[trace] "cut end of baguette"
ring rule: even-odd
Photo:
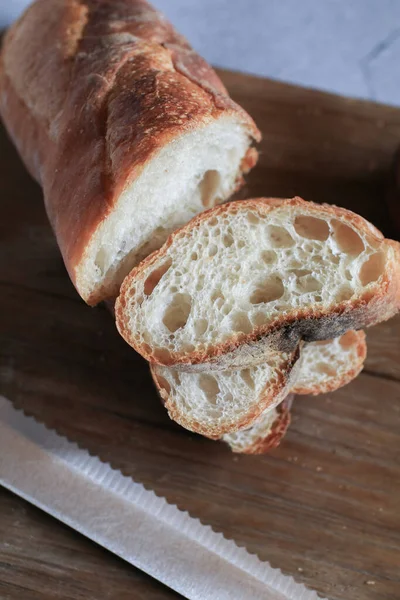
[[[355,378],[361,372],[367,353],[366,337],[364,331],[350,331],[336,339],[305,344],[301,354],[299,376],[291,391],[296,394],[303,395],[303,394],[316,395],[334,391],[347,384]]]
[[[347,210],[332,206],[319,205],[296,198],[291,200],[261,199],[230,203],[200,215],[170,237],[163,247],[145,260],[125,279],[116,307],[117,327],[126,341],[151,362],[188,370],[204,371],[243,368],[265,361],[265,353],[293,350],[302,339],[308,342],[340,336],[350,329],[359,329],[390,318],[399,308],[399,275],[398,244],[384,238],[369,222]]]
[[[152,252],[162,246],[169,234],[187,222],[199,213],[222,202],[230,196],[242,184],[242,173],[247,172],[256,162],[257,154],[254,148],[250,148],[252,137],[248,124],[243,123],[237,114],[224,115],[210,123],[187,131],[163,147],[154,158],[145,165],[140,173],[120,195],[116,204],[94,233],[77,270],[76,285],[82,295],[91,305],[105,298],[116,297],[123,280],[133,267]]]
[[[250,454],[254,455],[267,453],[274,448],[278,447],[286,433],[291,421],[290,410],[294,396],[290,393],[280,405],[271,409],[267,409],[258,419],[254,425],[249,428],[233,433],[224,435],[221,439],[230,446],[231,450],[235,453]]]
[[[292,354],[277,353],[262,365],[249,369],[208,373],[192,373],[182,372],[159,365],[151,364],[151,373],[162,400],[171,418],[187,429],[213,439],[219,439],[223,434],[236,431],[245,427],[249,427],[266,409],[270,410],[285,398],[297,376],[297,366],[299,351]]]

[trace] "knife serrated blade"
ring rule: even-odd
[[[0,484],[191,600],[319,600],[317,594],[259,559],[212,529],[144,487],[56,433],[15,408],[8,400],[0,396]]]

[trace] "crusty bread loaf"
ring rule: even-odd
[[[333,391],[345,385],[354,379],[361,372],[367,353],[367,347],[365,339],[365,332],[351,330],[340,337],[330,340],[305,344],[301,353],[299,375],[291,391],[295,394],[306,394],[317,395]]]
[[[287,354],[277,353],[262,365],[240,370],[221,371],[206,373],[188,373],[155,364],[151,365],[151,373],[162,400],[171,418],[189,430],[214,438],[254,426],[257,433],[251,432],[247,439],[256,440],[260,431],[265,439],[264,432],[275,419],[275,413],[271,412],[290,391],[296,394],[320,394],[335,390],[350,382],[361,371],[366,354],[365,333],[351,330],[339,338],[323,342],[314,342],[303,345],[300,358],[297,362]],[[264,412],[271,416],[263,418]],[[229,442],[231,438],[222,438]]]
[[[297,351],[291,354],[276,353],[261,365],[252,368],[235,371],[222,371],[210,373],[189,373],[154,364],[150,366],[153,379],[170,417],[185,428],[213,439],[219,439],[222,435],[250,427],[265,410],[271,410],[285,398],[297,377],[299,352]]]
[[[226,199],[241,184],[242,176],[256,161],[256,151],[251,148],[252,141],[259,139],[259,133],[251,118],[231,100],[217,75],[191,48],[162,15],[142,0],[36,0],[6,34],[0,60],[0,114],[28,169],[43,188],[46,208],[71,278],[82,297],[91,304],[116,295],[124,277],[143,257],[162,245],[169,233],[201,211]]]
[[[278,406],[264,411],[252,427],[233,433],[224,435],[221,439],[228,444],[233,452],[247,454],[264,454],[277,447],[283,438],[290,424],[290,410],[294,396],[290,393]]]
[[[116,324],[122,336],[149,361],[189,371],[205,371],[244,368],[262,363],[272,351],[292,352],[300,340],[313,341],[334,338],[351,329],[359,329],[387,319],[398,311],[400,302],[400,245],[383,237],[369,222],[347,210],[333,206],[319,205],[295,198],[291,200],[260,199],[229,203],[201,214],[184,227],[170,236],[164,246],[142,262],[125,280],[116,304]]]

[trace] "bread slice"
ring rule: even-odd
[[[322,342],[314,342],[303,346],[302,353],[297,381],[291,390],[291,394],[279,405],[271,409],[266,409],[251,427],[222,436],[221,440],[225,441],[231,448],[233,452],[249,454],[263,454],[276,447],[281,441],[285,434],[290,423],[290,408],[295,394],[309,394],[316,395],[333,391],[347,384],[358,375],[362,368],[366,355],[367,349],[364,332],[351,330],[339,338]]]
[[[354,379],[361,372],[367,353],[367,346],[364,332],[351,330],[344,335],[332,340],[316,342],[304,345],[301,355],[299,375],[291,391],[295,394],[304,394],[317,395],[333,391],[345,385]]]
[[[161,398],[171,418],[187,429],[213,439],[219,439],[222,435],[250,427],[264,411],[273,409],[286,397],[297,377],[299,361],[299,350],[291,354],[283,353],[276,353],[270,356],[266,362],[251,369],[205,373],[189,373],[154,364],[150,365],[151,373]]]
[[[255,424],[251,427],[237,432],[224,435],[221,439],[228,444],[233,452],[245,454],[264,454],[277,447],[280,443],[286,433],[291,421],[290,410],[294,396],[290,393],[278,406],[271,409],[267,409],[258,419]]]
[[[272,355],[265,364],[246,369],[205,373],[189,373],[154,364],[150,366],[153,379],[170,417],[187,429],[215,439],[254,426],[257,432],[264,429],[257,423],[272,423],[273,410],[289,392],[297,394],[320,394],[335,390],[350,382],[361,371],[366,354],[365,335],[363,331],[357,332],[352,330],[337,339],[321,342],[315,342],[303,345],[300,360],[295,359],[299,356],[278,353]],[[270,413],[271,419],[262,420],[264,413]],[[251,438],[256,440],[257,435],[252,433]]]
[[[163,247],[142,262],[125,280],[116,304],[116,325],[124,339],[149,361],[189,371],[240,369],[262,363],[271,352],[292,352],[302,339],[308,342],[334,338],[351,329],[360,329],[387,319],[398,311],[400,303],[400,245],[383,237],[369,222],[347,210],[333,206],[319,205],[295,198],[290,200],[260,199],[228,203],[200,215],[170,237]]]
[[[123,278],[139,261],[164,243],[168,234],[200,212],[228,198],[242,182],[242,174],[256,163],[257,153],[250,145],[261,136],[249,115],[231,100],[218,76],[161,14],[144,0],[78,0],[39,0],[32,4],[5,35],[0,60],[0,112],[7,129],[27,167],[43,188],[46,209],[71,278],[82,297],[90,304],[116,296]]]

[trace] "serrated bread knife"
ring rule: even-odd
[[[0,483],[13,492],[191,600],[319,600],[317,594],[270,566],[223,536],[155,494],[67,440],[14,408],[8,400],[0,396]]]

